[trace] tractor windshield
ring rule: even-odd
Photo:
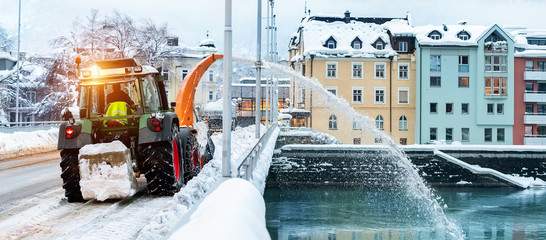
[[[111,103],[120,101],[124,102],[138,114],[139,110],[139,106],[141,106],[141,100],[138,89],[136,78],[135,76],[134,79],[121,81],[109,81],[105,83],[93,85],[83,85],[80,92],[80,114],[84,113],[82,117],[96,118],[97,117],[103,117],[107,111],[108,107]]]
[[[154,78],[150,75],[146,76],[141,78],[141,84],[143,96],[143,100],[144,110],[147,112],[154,112],[159,110],[160,108],[160,103],[159,94],[157,91],[157,87]]]

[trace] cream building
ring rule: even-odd
[[[169,40],[170,48],[159,56],[159,64],[161,64],[162,69],[162,73],[165,77],[167,90],[167,94],[169,102],[175,102],[177,93],[182,81],[198,63],[206,57],[212,54],[216,54],[218,50],[215,46],[214,41],[208,38],[201,41],[199,47],[195,47],[179,46],[177,38]],[[217,100],[217,93],[218,89],[217,84],[217,70],[215,73],[217,63],[214,63],[205,73],[196,89],[195,100],[194,99],[195,107],[202,109],[208,102]]]
[[[402,144],[413,144],[415,128],[415,59],[414,50],[415,38],[408,18],[373,18],[351,17],[347,10],[344,17],[320,16],[308,16],[303,19],[297,31],[291,39],[289,53],[292,67],[306,76],[315,78],[331,93],[345,100],[361,115],[368,116],[375,126],[392,137],[395,142]],[[328,96],[318,90],[294,81],[291,86],[291,97],[294,101],[294,107],[310,111],[310,117],[306,123],[308,127],[333,135],[344,144],[367,144],[382,141],[363,128],[360,121],[354,121],[354,116],[348,114]]]

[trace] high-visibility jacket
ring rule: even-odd
[[[107,110],[106,115],[108,117],[120,116],[124,116],[128,115],[128,110],[130,109],[131,113],[131,114],[135,112],[134,111],[128,107],[126,102],[120,101],[116,101],[118,102],[111,102]],[[127,118],[118,118],[120,119],[108,120],[111,121],[116,121],[123,126],[127,124],[128,123]],[[103,125],[107,126],[107,121],[105,120]]]

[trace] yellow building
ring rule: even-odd
[[[373,18],[351,17],[348,11],[344,17],[320,16],[308,16],[302,20],[299,28],[290,41],[290,65],[296,70],[306,76],[314,78],[329,92],[347,101],[352,108],[362,115],[368,116],[376,127],[391,136],[395,142],[402,144],[413,144],[415,128],[415,73],[414,34],[407,18]],[[332,98],[317,89],[296,81],[291,84],[291,97],[294,107],[307,110],[311,113],[306,126],[333,135],[344,144],[367,144],[381,141],[368,131],[362,129],[361,122],[352,120],[354,116],[342,109]]]

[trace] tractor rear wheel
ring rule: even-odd
[[[198,143],[196,138],[195,133],[189,132],[186,138],[181,140],[185,141],[184,148],[183,158],[184,166],[184,183],[186,183],[190,180],[195,176],[197,176],[200,171],[201,167],[200,159],[198,155]]]
[[[79,163],[78,159],[79,149],[63,149],[60,154],[61,158],[60,166],[62,170],[61,177],[63,180],[63,187],[65,190],[65,195],[67,198],[68,202],[84,202],[79,183],[80,181]]]
[[[144,160],[143,164],[145,177],[146,177],[147,181],[148,192],[152,195],[172,195],[180,190],[183,184],[184,171],[182,166],[181,149],[178,126],[173,123],[170,141],[165,142],[161,142],[144,145],[139,148],[139,154]]]

